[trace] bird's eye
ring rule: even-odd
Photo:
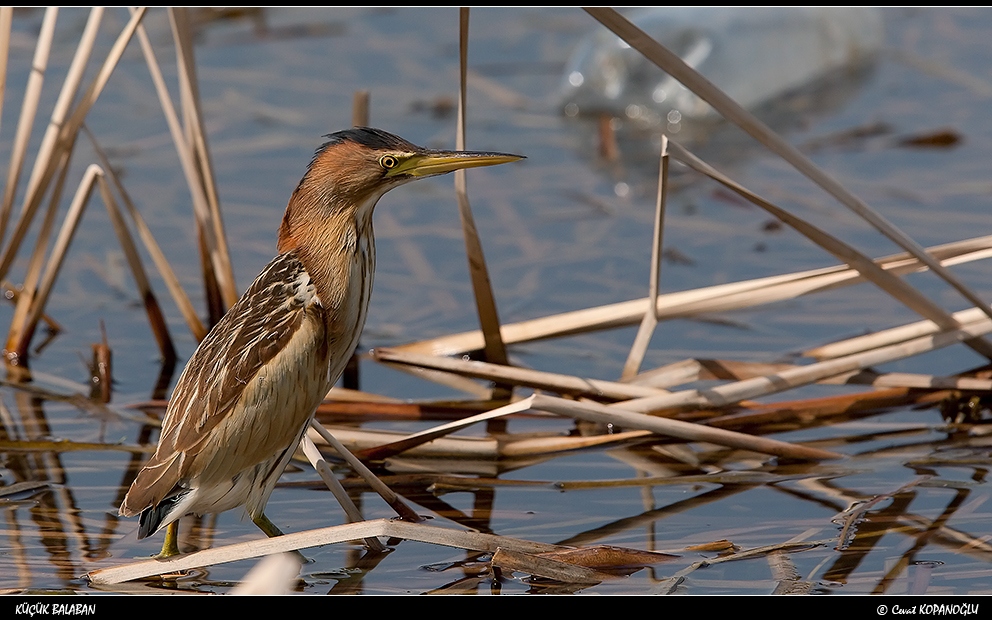
[[[399,163],[396,157],[389,155],[385,155],[380,158],[379,162],[382,168],[388,170],[393,168]]]

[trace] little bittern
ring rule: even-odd
[[[409,181],[471,167],[501,164],[522,158],[512,154],[424,149],[381,130],[359,127],[327,135],[289,201],[278,233],[278,256],[267,265],[243,295],[201,342],[180,376],[166,412],[156,452],[138,474],[119,509],[122,516],[140,515],[138,539],[169,526],[160,557],[177,554],[178,520],[185,515],[219,513],[245,504],[248,515],[270,537],[281,533],[262,512],[273,488],[304,434],[317,407],[341,373],[357,345],[365,320],[372,288],[375,257],[372,217],[374,206],[386,192]]]

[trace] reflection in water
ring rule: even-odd
[[[905,580],[920,592],[934,575],[909,571],[925,552],[927,561],[945,562],[961,551],[984,563],[992,560],[992,550],[959,524],[972,495],[971,488],[959,488],[948,498],[944,484],[928,486],[924,477],[887,497],[837,483],[860,476],[859,463],[886,458],[886,450],[867,451],[844,467],[831,464],[766,464],[762,471],[707,474],[713,461],[728,466],[726,451],[698,452],[695,466],[673,460],[663,441],[653,440],[603,453],[584,452],[600,463],[591,467],[608,472],[607,462],[621,464],[622,470],[610,475],[555,483],[530,475],[542,461],[498,461],[448,460],[448,473],[392,474],[380,471],[389,486],[434,518],[477,531],[515,536],[511,506],[533,506],[530,518],[560,519],[573,503],[592,505],[602,502],[614,505],[607,520],[575,514],[575,522],[530,529],[530,537],[544,529],[554,537],[563,525],[572,532],[554,542],[568,546],[613,545],[679,554],[674,563],[643,569],[629,577],[668,590],[671,575],[714,553],[685,550],[686,543],[726,539],[730,545],[745,548],[786,539],[778,529],[789,522],[785,515],[810,507],[821,516],[819,531],[806,532],[806,540],[837,539],[837,526],[826,517],[860,501],[860,520],[852,524],[850,544],[834,550],[830,544],[793,552],[793,561],[823,564],[816,576],[821,588],[848,588],[872,575],[874,592],[900,592]],[[66,456],[80,453],[49,450],[8,450],[3,458],[9,481],[46,481],[45,489],[7,503],[3,588],[29,588],[44,584],[72,586],[85,571],[143,553],[138,545],[124,552],[120,546],[124,533],[113,509],[143,456],[133,450],[124,462],[113,467],[125,472],[117,484],[97,489],[102,507],[84,508],[76,498],[74,480],[93,466],[107,466],[109,452],[66,466]],[[397,552],[408,553],[413,543],[386,541],[393,551],[379,555],[353,546],[333,551],[331,558],[314,548],[315,563],[305,566],[297,592],[358,593],[395,592],[404,588],[390,582]],[[563,592],[616,587],[619,582],[587,586],[551,583],[510,573],[494,574],[487,554],[452,551],[462,557],[426,566],[442,580],[432,586],[434,592]],[[897,439],[920,455],[948,453],[919,472],[940,476],[943,465],[967,462],[971,455],[953,435],[938,443],[926,429],[898,430],[855,434],[838,442],[870,441],[881,446]],[[24,390],[3,391],[17,406],[3,415],[2,440],[12,442],[49,439],[54,434],[46,407],[53,404]],[[219,566],[146,582],[146,587],[200,591],[231,587],[238,579]],[[738,510],[753,510],[749,495],[765,489],[778,491],[780,505],[792,507],[750,527],[767,534],[755,538],[726,518]],[[215,546],[215,534],[231,530],[213,517],[188,520],[187,535],[181,542],[184,552]],[[352,499],[373,517],[379,500],[361,506],[369,490],[359,479],[344,479]],[[888,533],[912,539],[891,564],[885,538]],[[131,423],[142,444],[154,443],[154,425]],[[932,519],[910,505],[939,502],[939,514]],[[298,524],[298,529],[328,524],[320,515]],[[303,470],[307,488],[322,489],[315,476]],[[690,577],[679,587],[692,594],[701,586]],[[417,459],[407,459],[404,469],[430,471],[435,467],[418,467]],[[303,480],[282,483],[279,488],[303,491]],[[981,484],[986,471],[975,469],[971,484]],[[700,519],[712,526],[700,532]],[[327,502],[323,490],[314,501]],[[39,552],[48,568],[38,565]],[[512,440],[512,425],[504,440]]]
[[[89,547],[73,497],[72,487],[67,484],[66,475],[61,463],[61,455],[55,452],[26,450],[22,452],[9,452],[5,454],[4,465],[11,473],[16,482],[35,481],[49,483],[44,491],[33,493],[30,507],[27,512],[33,527],[26,530],[39,532],[38,540],[50,565],[55,578],[65,582],[71,581],[81,572],[74,559],[74,554]],[[15,442],[26,442],[51,438],[51,429],[45,415],[44,400],[26,392],[16,391],[14,395],[16,416],[4,416],[3,439]],[[18,522],[19,511],[16,506],[13,510],[6,511],[10,519],[10,531],[18,534],[10,537],[8,548],[15,549],[14,555],[22,560],[15,565],[21,582],[28,585],[33,582],[32,574],[38,570],[32,541],[19,535],[24,526]],[[20,433],[14,424],[20,422]]]

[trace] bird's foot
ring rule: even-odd
[[[181,554],[178,545],[178,521],[175,521],[167,526],[164,542],[160,553],[152,557],[160,560],[167,559]]]

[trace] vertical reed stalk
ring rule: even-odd
[[[10,163],[3,198],[3,202],[0,206],[0,241],[5,235],[6,227],[12,207],[31,132],[37,112],[55,28],[58,11],[58,7],[50,7],[46,9],[36,45],[35,51],[12,147]]]
[[[145,271],[133,239],[107,182],[105,175],[101,174],[98,178],[100,192],[109,216],[131,270],[141,298],[149,319],[149,323],[163,358],[166,364],[174,363],[177,355],[162,312]]]
[[[330,467],[323,457],[314,443],[308,436],[304,435],[301,441],[301,447],[314,468],[343,509],[349,522],[355,523],[365,520],[362,514],[340,482],[334,475]],[[368,537],[363,540],[367,548],[380,553],[386,551],[385,546],[375,537]]]
[[[235,303],[238,297],[218,199],[200,109],[191,30],[187,8],[170,8],[169,13],[174,35],[180,84],[180,93],[190,149],[195,163],[200,186],[206,199],[207,218],[198,218],[198,224],[211,229],[200,231],[204,237],[205,249],[211,257],[212,274],[206,279],[215,278],[217,288],[224,305],[224,311]]]
[[[355,126],[368,126],[370,117],[370,93],[366,90],[356,91],[353,97],[352,116],[352,124]]]
[[[668,165],[669,161],[667,136],[662,136],[659,175],[651,259],[648,300],[649,308],[645,313],[633,343],[621,375],[621,381],[629,381],[638,373],[652,336],[660,318],[657,304],[659,293],[665,206],[668,182]]]
[[[103,175],[100,167],[94,164],[88,167],[78,188],[46,266],[37,294],[32,301],[20,338],[15,350],[19,358],[24,358],[36,325],[41,316],[68,249],[98,177]]]
[[[43,265],[48,242],[58,209],[68,169],[69,152],[63,150],[53,193],[49,201],[27,269],[9,328],[6,350],[6,362],[10,365],[26,366],[27,361],[24,356],[27,350],[27,343],[22,351],[18,350],[18,343],[22,341],[30,342],[30,334],[25,339],[25,326],[36,292]]]
[[[86,116],[101,93],[135,30],[146,12],[146,6],[132,12],[132,17],[114,43],[98,73],[78,103],[66,122],[61,125],[52,150],[52,155],[42,162],[41,172],[37,176],[37,183],[29,187],[18,221],[11,238],[0,258],[0,279],[5,278],[41,201],[44,190],[54,175],[63,156],[63,151],[70,152],[75,143],[75,137]]]
[[[485,342],[484,351],[486,360],[492,363],[507,365],[508,361],[506,349],[501,336],[499,318],[482,247],[468,200],[465,170],[455,170],[455,187],[468,257],[469,269],[482,331]],[[459,43],[460,73],[457,139],[456,146],[459,150],[465,149],[465,133],[468,33],[469,8],[461,7],[460,12],[460,39]]]
[[[12,29],[13,7],[10,6],[0,7],[0,119],[2,119],[2,114],[5,91],[10,48],[10,41]]]
[[[103,7],[94,7],[91,11],[79,43],[65,78],[47,128],[38,151],[28,184],[27,195],[33,195],[38,189],[39,182],[48,162],[52,156],[59,133],[72,104],[78,93],[84,72],[89,61],[104,11]],[[6,229],[6,217],[0,223],[0,233]],[[4,202],[4,217],[8,214],[8,205]]]

